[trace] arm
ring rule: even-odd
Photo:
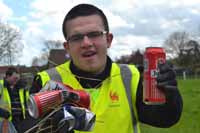
[[[31,93],[36,93],[40,91],[42,87],[42,81],[40,75],[36,75],[33,80],[32,85],[30,89],[30,93],[33,94]]]
[[[143,101],[143,97],[142,99],[143,93],[142,79],[141,78],[138,86],[137,93],[136,105],[138,113],[139,119],[142,123],[148,124],[153,126],[160,127],[164,128],[169,127],[173,125],[179,121],[181,115],[183,103],[182,104],[182,99],[177,87],[177,84],[175,78],[175,73],[167,66],[163,65],[160,71],[160,73],[157,80],[158,80],[158,88],[162,90],[165,93],[166,97],[166,103],[162,105],[146,105]]]

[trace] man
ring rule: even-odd
[[[5,77],[4,79],[0,81],[1,85],[0,86],[0,114],[1,120],[6,119],[13,123],[16,129],[19,133],[23,133],[27,127],[26,128],[27,125],[20,126],[23,120],[28,119],[28,113],[26,110],[26,103],[29,97],[29,91],[25,89],[26,85],[26,81],[21,79],[18,71],[15,67],[9,67],[6,72]],[[30,117],[29,117],[30,119],[32,118]]]
[[[96,122],[92,132],[97,133],[117,133],[115,132],[126,133],[134,132],[136,133],[140,132],[139,126],[139,122],[145,123],[157,127],[169,127],[177,123],[180,118],[182,110],[182,100],[178,90],[174,71],[170,68],[168,64],[163,64],[159,66],[160,72],[157,80],[159,89],[166,95],[167,103],[160,105],[146,105],[142,99],[143,92],[142,80],[136,67],[132,65],[128,66],[132,74],[131,85],[131,91],[133,107],[133,116],[131,113],[124,84],[122,80],[122,72],[121,74],[119,65],[113,62],[107,55],[107,50],[111,45],[114,36],[109,31],[107,19],[103,12],[95,6],[87,4],[80,4],[71,9],[66,16],[63,22],[63,33],[66,40],[64,43],[64,47],[71,57],[71,61],[69,61],[52,69],[38,73],[34,81],[34,87],[35,91],[39,91],[49,79],[60,81],[70,86],[75,89],[82,89],[90,93],[91,99],[91,111],[96,114]],[[135,119],[134,124],[132,124],[132,119]]]

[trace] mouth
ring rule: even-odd
[[[82,57],[86,58],[91,57],[97,54],[95,51],[88,51],[86,52],[85,52],[81,54],[82,56]]]

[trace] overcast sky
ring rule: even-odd
[[[145,47],[152,46],[162,46],[164,40],[174,31],[186,31],[192,34],[195,34],[199,32],[200,22],[200,0],[0,0],[0,21],[11,24],[20,30],[23,35],[24,45],[23,55],[17,63],[23,65],[30,65],[33,57],[39,55],[43,47],[41,40],[45,39],[60,40],[64,40],[61,28],[63,19],[66,14],[73,6],[83,2],[86,3],[94,4],[102,9],[107,16],[110,27],[110,31],[114,34],[114,40],[112,46],[109,50],[109,55],[114,59],[124,54],[129,54],[138,49],[144,50]]]

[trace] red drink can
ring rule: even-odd
[[[35,118],[39,118],[40,117],[51,110],[52,110],[59,106],[64,100],[62,94],[62,90],[52,90],[50,91],[40,92],[33,95],[30,95],[29,101],[28,104],[28,110],[30,115]]]
[[[159,71],[158,68],[158,64],[160,63],[164,63],[166,60],[166,54],[164,49],[160,47],[147,47],[144,54],[144,82],[143,97],[143,101],[147,104],[162,104],[166,102],[166,100],[165,96],[162,91],[160,91],[157,87],[157,83],[156,79]]]

